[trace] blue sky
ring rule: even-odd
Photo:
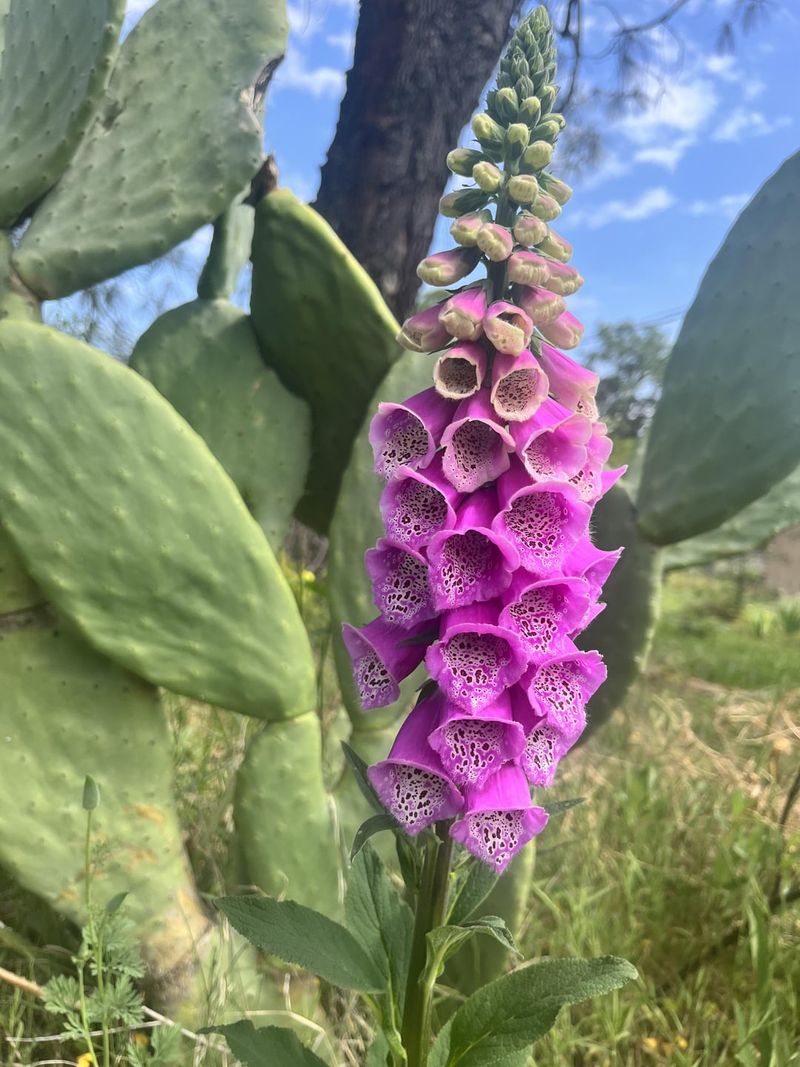
[[[588,281],[570,305],[592,331],[599,321],[633,320],[662,323],[674,332],[696,289],[704,269],[739,210],[782,160],[800,147],[800,101],[796,62],[800,49],[800,7],[795,0],[772,0],[769,17],[747,35],[738,34],[735,54],[720,54],[715,48],[720,22],[732,11],[737,0],[691,0],[673,22],[683,46],[671,34],[652,33],[651,104],[612,120],[602,118],[606,153],[600,164],[574,181],[575,194],[560,220],[560,231],[575,244],[574,261]],[[313,199],[326,151],[334,130],[346,72],[350,64],[357,16],[357,0],[290,0],[290,49],[271,86],[267,109],[266,146],[277,158],[282,182],[303,198]],[[587,0],[586,51],[602,51],[614,22],[600,0]],[[664,9],[668,0],[619,0],[615,7],[628,21],[641,21]],[[613,61],[591,61],[585,71],[590,82],[611,87],[616,78]],[[201,232],[188,246],[190,259],[202,256],[208,237]],[[150,5],[144,0],[132,0],[128,9],[131,19]],[[438,226],[434,247],[448,247],[446,226]],[[173,302],[192,297],[179,283]],[[461,143],[471,143],[466,129]]]

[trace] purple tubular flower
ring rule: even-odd
[[[499,617],[499,624],[519,634],[525,644],[531,661],[539,663],[545,658],[565,654],[574,650],[572,635],[582,628],[591,604],[591,588],[584,578],[556,576],[548,579],[535,580],[524,571],[518,571],[509,590],[503,596],[504,605]]]
[[[425,657],[429,672],[449,699],[471,714],[477,714],[497,700],[505,689],[519,680],[526,668],[527,658],[522,641],[517,634],[496,624],[499,605],[492,601],[449,611],[443,615],[439,640],[430,646]]]
[[[483,325],[486,336],[498,352],[516,356],[528,347],[533,331],[533,325],[527,314],[520,308],[506,301],[495,301],[487,310]]]
[[[568,483],[548,482],[532,484],[524,467],[517,462],[498,482],[498,498],[502,509],[493,522],[493,529],[503,534],[518,548],[522,567],[544,578],[557,571],[576,542],[587,533],[591,511],[588,505],[580,500],[576,489]]]
[[[505,870],[512,858],[526,843],[543,830],[549,818],[545,810],[532,804],[528,784],[523,772],[513,764],[506,764],[481,787],[471,787],[466,790],[464,817],[451,827],[451,836],[462,844],[474,855],[500,873]]]
[[[481,787],[503,764],[520,756],[525,746],[525,735],[520,724],[513,720],[510,697],[507,692],[476,716],[467,714],[458,705],[446,703],[438,725],[427,738],[431,746],[438,754],[449,777],[458,787]]]
[[[515,288],[515,296],[520,306],[529,317],[535,326],[539,327],[555,321],[566,311],[566,305],[563,298],[543,287],[520,285]]]
[[[483,334],[483,321],[487,305],[485,289],[481,286],[467,289],[454,295],[442,305],[437,305],[439,320],[448,335],[460,340],[476,341]]]
[[[442,433],[441,442],[444,447],[443,470],[453,487],[460,492],[474,492],[487,482],[492,481],[509,468],[510,462],[509,456],[514,446],[513,439],[496,415],[485,389],[459,404],[452,421]]]
[[[459,247],[431,255],[422,260],[417,269],[417,274],[421,281],[432,286],[449,286],[471,273],[477,264],[481,252],[476,248],[469,248]]]
[[[449,400],[463,400],[477,393],[483,382],[486,371],[487,355],[485,349],[479,344],[465,342],[450,347],[440,356],[434,369],[434,380],[436,393]]]
[[[387,622],[407,629],[422,621],[432,619],[436,613],[433,602],[426,560],[420,553],[407,546],[396,545],[385,539],[380,539],[375,547],[365,554],[365,566],[372,583],[375,604]]]
[[[547,260],[549,268],[547,277],[539,282],[528,284],[538,284],[561,296],[570,296],[579,290],[584,283],[584,279],[575,267],[553,260]]]
[[[583,367],[548,344],[542,344],[539,359],[547,375],[553,397],[570,410],[584,414],[591,419],[597,419],[597,409],[595,399],[599,379],[596,373]]]
[[[606,668],[600,655],[597,651],[583,652],[576,651],[565,655],[547,659],[536,668],[527,686],[527,692],[532,706],[537,707],[551,725],[555,726],[569,744],[573,744],[580,736],[586,724],[585,705],[606,678]]]
[[[418,352],[429,352],[438,350],[448,343],[449,339],[448,331],[440,320],[441,305],[437,304],[413,315],[404,321],[401,331],[397,338],[398,342],[406,349]]]
[[[566,349],[575,348],[579,343],[583,335],[584,327],[576,317],[568,311],[564,310],[556,318],[537,324],[540,333],[551,343]]]
[[[442,701],[439,693],[419,702],[404,722],[386,759],[369,768],[368,775],[370,782],[387,810],[397,819],[409,834],[415,835],[435,822],[454,817],[463,808],[463,798],[446,773],[439,758],[427,742],[428,735],[438,722]]]
[[[519,567],[519,557],[515,548],[503,537],[491,529],[491,523],[497,512],[496,494],[493,487],[486,487],[469,496],[458,510],[455,527],[434,535],[427,549],[434,608],[438,611],[451,609],[494,598],[510,585],[512,573]]]
[[[342,628],[343,639],[352,661],[353,675],[363,710],[386,706],[399,699],[399,683],[419,666],[425,654],[426,645],[423,639],[431,624],[422,623],[410,629],[403,629],[392,625],[380,616],[360,629],[345,623]]]
[[[493,409],[500,418],[510,422],[513,436],[513,426],[531,418],[547,397],[549,384],[546,376],[540,365],[529,350],[525,350],[517,357],[500,354],[495,355],[493,367],[493,382],[490,396]]]
[[[596,600],[611,572],[621,556],[623,549],[605,551],[596,547],[587,534],[576,543],[564,562],[563,569],[566,575],[581,577],[588,583],[592,600]]]
[[[521,724],[525,733],[525,746],[518,762],[529,782],[536,787],[547,787],[553,783],[560,759],[564,756],[571,746],[558,728],[552,724],[532,706],[527,695],[519,685],[511,691],[514,718]]]
[[[424,471],[416,471],[408,467],[400,467],[387,484],[382,495],[380,505],[387,536],[392,542],[420,549],[441,529],[451,528],[455,521],[455,507],[461,497],[443,473],[441,460],[438,455]]]
[[[375,459],[375,472],[387,479],[401,467],[424,468],[431,464],[442,432],[453,414],[453,405],[439,394],[435,388],[429,388],[401,403],[381,403],[370,424],[369,437]]]
[[[511,424],[510,430],[516,446],[516,453],[530,476],[534,481],[567,481],[579,472],[588,461],[587,445],[592,435],[592,423],[583,416],[575,414],[556,401],[548,398],[544,401],[531,418],[524,422]]]

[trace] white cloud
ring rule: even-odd
[[[739,213],[751,198],[752,193],[741,193],[739,194],[725,194],[714,200],[696,200],[687,204],[685,209],[690,215],[701,216],[720,214],[731,218]]]
[[[313,68],[307,68],[305,57],[299,51],[290,49],[284,61],[278,69],[274,81],[274,88],[278,89],[290,87],[304,90],[315,96],[340,96],[344,89],[345,77],[343,70],[332,67],[324,66]]]
[[[740,76],[740,71],[736,60],[734,56],[730,54],[713,54],[705,59],[705,66],[708,71],[726,81],[735,82],[739,80]]]
[[[629,162],[622,160],[614,151],[608,151],[602,158],[600,162],[594,169],[578,179],[575,184],[583,190],[591,189],[610,180],[620,177],[628,173],[631,166]]]
[[[597,229],[613,223],[641,221],[666,210],[675,204],[677,198],[664,187],[654,187],[643,192],[637,199],[608,201],[593,208],[571,212],[570,221],[574,226],[584,225],[591,229]]]
[[[288,188],[300,199],[305,202],[310,202],[315,198],[319,183],[319,174],[312,176],[303,171],[289,170],[281,170],[279,176],[279,186]]]
[[[654,145],[637,150],[633,156],[636,163],[648,163],[663,167],[668,170],[674,172],[686,152],[695,142],[695,137],[687,136],[662,145]]]
[[[126,7],[126,17],[131,17],[138,18],[155,3],[155,0],[127,0]]]
[[[348,58],[352,58],[355,39],[354,33],[344,32],[341,33],[334,33],[327,35],[326,39],[327,43],[333,47],[341,50]]]
[[[770,119],[766,118],[761,112],[739,107],[735,109],[717,126],[713,133],[713,140],[720,142],[739,142],[746,136],[764,136],[791,124],[792,119],[786,115]]]
[[[765,82],[757,76],[752,76],[742,87],[742,93],[746,101],[751,101],[762,95],[766,88]]]
[[[695,78],[682,83],[669,84],[656,91],[649,104],[641,110],[626,116],[619,122],[619,128],[632,143],[645,146],[669,136],[676,130],[690,135],[714,113],[719,101],[713,82],[703,78]]]

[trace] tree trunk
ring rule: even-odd
[[[414,269],[430,246],[438,201],[447,180],[446,153],[455,146],[499,58],[522,0],[362,0],[352,64],[334,138],[321,174],[321,185],[315,205],[374,279],[394,313],[402,319],[411,309],[419,284]]]

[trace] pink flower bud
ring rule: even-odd
[[[552,260],[548,260],[548,274],[547,278],[538,283],[549,290],[562,296],[569,296],[578,291],[584,283],[584,279],[574,267]]]
[[[436,390],[440,396],[454,400],[462,400],[477,393],[483,382],[486,373],[487,353],[481,345],[472,343],[463,343],[451,347],[440,356],[434,370],[434,382]]]
[[[518,250],[511,255],[508,261],[507,276],[510,282],[526,285],[544,285],[550,273],[550,266],[551,262],[533,252],[525,250]]]
[[[546,254],[563,263],[568,262],[572,255],[573,251],[572,245],[564,238],[557,234],[550,229],[544,240],[539,243],[539,249]]]
[[[547,340],[561,348],[568,349],[575,348],[579,343],[583,335],[584,327],[577,318],[568,311],[564,311],[560,316],[551,322],[539,325],[539,330]]]
[[[540,191],[531,209],[536,216],[546,222],[554,221],[561,213],[561,208],[557,201],[551,196]]]
[[[550,163],[554,150],[552,145],[546,141],[540,140],[536,140],[529,145],[524,152],[522,158],[522,162],[535,170],[539,170]]]
[[[481,228],[477,236],[477,245],[491,262],[502,262],[510,256],[514,243],[512,234],[507,228],[495,223],[486,223]]]
[[[526,313],[514,305],[504,301],[497,301],[488,307],[484,322],[484,332],[498,352],[517,356],[528,346],[533,330],[533,324]]]
[[[517,218],[513,227],[514,236],[521,245],[532,247],[537,245],[546,238],[548,231],[547,224],[534,215],[524,211]]]
[[[572,191],[571,187],[561,180],[548,173],[543,179],[543,183],[546,190],[561,206],[565,205],[570,199],[572,195]]]
[[[562,297],[544,288],[525,286],[516,286],[515,296],[519,304],[529,317],[536,327],[552,322],[566,311],[566,306]]]
[[[442,306],[438,306],[439,321],[449,335],[460,340],[476,341],[483,333],[483,320],[486,310],[486,294],[483,286],[467,289],[453,296]]]
[[[445,286],[453,284],[470,273],[476,267],[479,257],[478,250],[459,248],[450,250],[430,255],[421,261],[417,269],[417,275],[424,282],[433,286]]]
[[[522,204],[530,204],[534,202],[539,190],[538,182],[533,175],[521,175],[512,176],[508,182],[507,188],[510,198],[517,203]]]
[[[481,161],[474,166],[472,173],[472,177],[481,190],[487,193],[493,193],[500,189],[503,179],[503,174],[497,166],[487,161]]]
[[[477,243],[477,237],[478,233],[485,222],[491,221],[491,215],[488,209],[463,215],[456,219],[450,227],[450,234],[459,245],[466,247],[474,247]]]
[[[417,352],[428,352],[435,351],[443,347],[449,342],[450,336],[447,330],[440,320],[441,304],[437,304],[413,315],[404,322],[400,333],[397,338],[398,342],[405,348]]]

